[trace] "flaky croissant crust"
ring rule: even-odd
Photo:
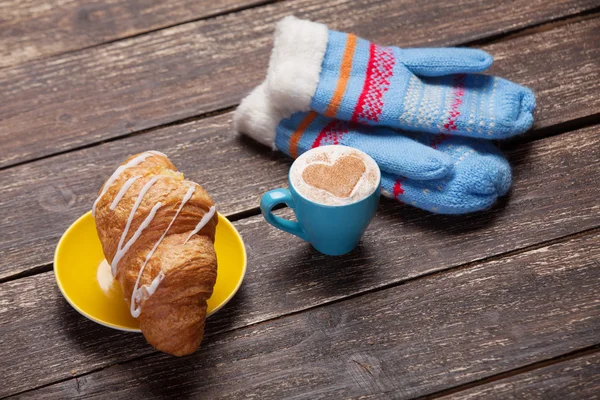
[[[120,283],[126,301],[132,309],[138,308],[140,327],[148,342],[161,351],[180,356],[192,353],[198,348],[203,337],[207,306],[206,301],[212,294],[217,274],[217,261],[213,244],[218,217],[214,210],[214,202],[200,185],[187,180],[161,152],[141,153],[142,161],[121,171],[116,179],[100,191],[100,196],[95,205],[95,216],[97,229],[106,259],[112,265],[116,280]],[[153,211],[154,216],[146,227],[125,252],[121,251],[122,257],[117,261],[116,270],[113,262],[120,249],[133,238],[136,232]],[[139,279],[138,289],[141,299],[132,306],[132,296],[140,270],[156,243],[160,243],[147,262]],[[210,217],[212,211],[212,216],[198,232],[190,236],[204,216]],[[159,283],[154,293],[148,296],[148,289],[154,281]],[[122,165],[141,159],[139,154],[130,157]],[[130,214],[132,218],[127,233],[122,239]],[[147,192],[138,199],[139,195],[146,186]],[[139,202],[137,210],[131,214],[137,201]],[[123,196],[114,204],[120,192]]]

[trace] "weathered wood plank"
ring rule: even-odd
[[[402,399],[409,399],[496,374],[598,343],[600,322],[600,234],[591,235],[475,266],[437,275],[246,328],[208,338],[198,353],[182,359],[157,354],[53,385],[26,394],[20,398],[88,398],[110,392],[113,399],[181,397],[224,398],[296,398],[317,399],[368,396]],[[327,262],[313,265],[312,279],[323,282],[336,279],[324,271]]]
[[[271,153],[248,140],[240,140],[233,137],[230,125],[231,113],[196,122],[168,128],[36,162],[0,171],[0,264],[0,278],[12,275],[51,262],[51,254],[62,232],[80,215],[90,209],[97,192],[106,178],[122,160],[131,154],[153,148],[169,154],[177,166],[192,179],[204,185],[215,198],[222,213],[228,214],[257,206],[259,194],[285,183],[289,160],[276,153]],[[520,152],[515,161],[515,174],[525,173],[528,184],[539,189],[536,195],[544,197],[545,187],[539,187],[536,175],[526,175],[534,167],[544,171],[546,163],[549,169],[561,174],[581,174],[580,185],[571,186],[558,175],[550,176],[558,190],[570,192],[589,189],[582,184],[595,178],[584,169],[593,168],[598,159],[597,148],[587,146],[583,152],[588,158],[580,158],[566,148],[562,149],[557,146],[548,150],[563,157],[574,157],[573,164],[582,169],[571,171],[557,162],[560,158],[547,157],[541,166],[528,165],[528,154]],[[555,211],[568,214],[575,225],[563,224],[559,231],[571,233],[589,226],[591,214],[577,215],[567,202],[559,202]],[[525,201],[527,207],[524,212],[515,209],[524,222],[540,216],[537,211],[527,200],[532,196],[524,185],[521,200],[516,195],[509,206]],[[590,193],[590,197],[583,197],[582,207],[593,205],[596,198]],[[592,137],[590,141],[597,141],[597,129],[585,131]],[[539,96],[544,105],[552,102],[554,98]],[[552,208],[552,198],[545,198],[543,204]],[[559,145],[566,137],[551,142]],[[423,214],[417,214],[414,218],[421,218]],[[427,217],[437,221],[438,217]],[[583,146],[585,141],[575,146]]]
[[[225,16],[183,25],[81,52],[0,70],[0,86],[7,101],[0,103],[0,150],[0,167],[148,128],[235,104],[264,77],[275,21],[291,13],[329,23],[332,28],[351,31],[379,42],[400,45],[450,45],[538,22],[597,4],[595,0],[574,3],[565,1],[504,1],[464,0],[459,4],[437,0],[415,3],[411,0],[361,1],[335,0],[324,3],[319,0],[302,0],[278,3]],[[600,100],[595,94],[599,90],[598,63],[600,51],[597,44],[598,21],[574,25],[486,47],[499,61],[491,71],[532,87],[539,92],[547,91],[561,95],[553,97],[552,107],[538,107],[537,124],[541,126],[599,112]]]
[[[379,288],[430,273],[599,226],[600,208],[595,190],[600,162],[600,126],[531,143],[510,154],[512,162],[519,166],[510,202],[487,212],[455,218],[437,216],[385,201],[357,250],[344,257],[330,258],[317,253],[301,240],[272,228],[259,215],[235,222],[245,240],[248,254],[248,273],[243,286],[233,302],[208,321],[208,335],[253,324]],[[79,374],[104,366],[115,364],[151,351],[140,337],[108,330],[81,317],[61,298],[51,272],[5,283],[0,286],[0,320],[6,323],[0,327],[0,366],[9,364],[11,373],[4,377],[9,393],[68,377],[72,370]],[[49,259],[53,249],[44,250],[31,241],[27,252],[21,251],[22,257],[27,258],[33,253]],[[248,173],[243,178],[264,185]],[[261,179],[271,178],[266,167]],[[61,224],[58,218],[47,223]],[[198,157],[193,152],[184,157]],[[274,181],[269,189],[282,182]]]
[[[600,398],[600,353],[595,353],[590,355],[563,362],[484,385],[440,398],[446,400],[456,400],[495,399],[503,400],[518,399],[530,399],[591,400]]]
[[[153,351],[139,334],[126,333],[99,326],[81,316],[61,297],[53,272],[32,276],[0,285],[0,345],[2,381],[0,388],[0,397],[80,373],[109,365],[118,360],[123,360],[149,353]]]
[[[222,0],[218,1],[202,0],[173,0],[166,2],[159,2],[148,0],[105,0],[101,2],[90,0],[54,0],[41,2],[36,0],[7,0],[0,3],[0,68],[84,48],[208,16],[264,2],[259,0]]]

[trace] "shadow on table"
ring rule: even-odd
[[[103,326],[86,318],[73,309],[63,297],[57,299],[57,306],[63,330],[73,345],[78,346],[74,351],[81,353],[86,357],[94,358],[94,360],[100,359],[111,358],[110,356],[128,354],[137,355],[154,351],[146,342],[143,336],[139,333],[125,332]]]
[[[407,205],[399,204],[394,200],[383,197],[378,211],[378,215],[386,220],[398,219],[406,228],[417,229],[425,232],[427,231],[438,234],[444,234],[454,236],[486,229],[492,225],[505,213],[507,205],[510,203],[511,192],[499,199],[490,209],[473,213],[457,215],[447,215],[435,214]]]
[[[205,330],[205,337],[203,343],[209,342],[211,337],[219,333],[234,329],[242,325],[241,316],[238,310],[243,309],[242,305],[249,301],[248,296],[247,289],[243,283],[239,290],[227,304],[215,314],[208,317],[206,321]]]
[[[443,215],[435,214],[407,205],[398,205],[396,201],[382,197],[381,205],[378,214],[388,218],[401,218],[404,223],[413,224],[424,230],[437,231],[443,231],[453,234],[459,234],[487,228],[495,222],[497,218],[503,215],[510,202],[512,190],[508,194],[500,197],[490,209],[473,213],[458,215]],[[503,151],[511,165],[513,186],[518,183],[521,173],[527,170],[532,142],[522,142],[528,139],[527,135],[533,135],[530,131],[528,134],[519,136],[515,139],[496,143]],[[281,152],[271,151],[265,146],[260,144],[244,135],[239,135],[236,141],[254,153],[263,155],[267,159],[275,160],[291,166],[292,160]]]
[[[410,240],[411,235],[417,233],[414,246],[419,245],[419,251],[423,240],[455,240],[475,235],[491,227],[500,220],[506,222],[513,206],[510,191],[507,196],[503,196],[491,209],[475,213],[455,216],[437,215],[383,198],[376,218],[364,239],[355,250],[345,256],[331,257],[320,254],[307,243],[300,242],[282,252],[277,261],[277,274],[281,276],[276,280],[275,285],[280,281],[287,281],[285,294],[274,290],[268,299],[281,302],[272,312],[285,314],[302,302],[313,304],[325,303],[358,291],[378,286],[382,281],[399,281],[411,275],[410,271],[388,270],[378,263],[378,253],[382,251],[404,251],[402,243]],[[134,362],[130,368],[140,368],[139,373],[150,373],[155,379],[146,379],[138,383],[143,391],[157,397],[170,395],[176,392],[184,397],[186,393],[193,393],[207,381],[211,381],[211,369],[219,363],[220,352],[213,350],[232,333],[221,334],[236,329],[244,320],[244,312],[255,308],[243,306],[255,300],[261,288],[253,288],[243,285],[235,297],[221,310],[207,320],[206,336],[199,351],[185,358],[176,358],[161,354],[153,354],[142,362]],[[78,314],[61,298],[64,330],[72,341],[80,346],[80,351],[89,355],[120,352],[141,354],[154,352],[141,336],[119,332],[97,325]],[[530,143],[524,143],[510,151],[509,159],[513,168],[513,184],[518,187],[521,174],[527,174]],[[389,250],[390,245],[378,237],[386,231],[389,239],[396,234],[400,243],[397,248]],[[401,263],[397,267],[409,268],[412,261],[411,254],[399,257]],[[260,150],[267,157],[280,158],[271,154],[261,145]],[[233,348],[239,353],[240,360],[245,358],[244,349]],[[244,142],[255,143],[245,138]],[[257,152],[259,145],[253,144]]]

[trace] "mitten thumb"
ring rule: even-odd
[[[493,61],[492,56],[482,50],[465,48],[421,48],[417,49],[401,49],[401,62],[410,70],[415,74],[428,77],[462,73],[470,73],[481,72],[489,68]]]

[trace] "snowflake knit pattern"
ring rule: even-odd
[[[300,111],[315,111],[320,114],[341,120],[413,131],[466,136],[487,139],[503,139],[525,132],[532,126],[536,98],[530,89],[501,78],[478,74],[492,65],[492,57],[484,51],[464,48],[442,48],[408,49],[380,46],[350,34],[329,30],[322,24],[286,17],[278,24],[275,43],[267,78],[267,91],[272,94],[274,103],[280,106],[288,115]]]
[[[382,193],[387,196],[428,211],[446,214],[461,214],[486,209],[509,190],[511,183],[511,172],[509,164],[502,154],[491,142],[456,136],[421,133],[407,133],[379,127],[365,126],[351,122],[334,119],[312,112],[298,113],[280,121],[276,128],[275,147],[294,158],[315,147],[341,144],[364,151],[376,161],[382,172]]]

